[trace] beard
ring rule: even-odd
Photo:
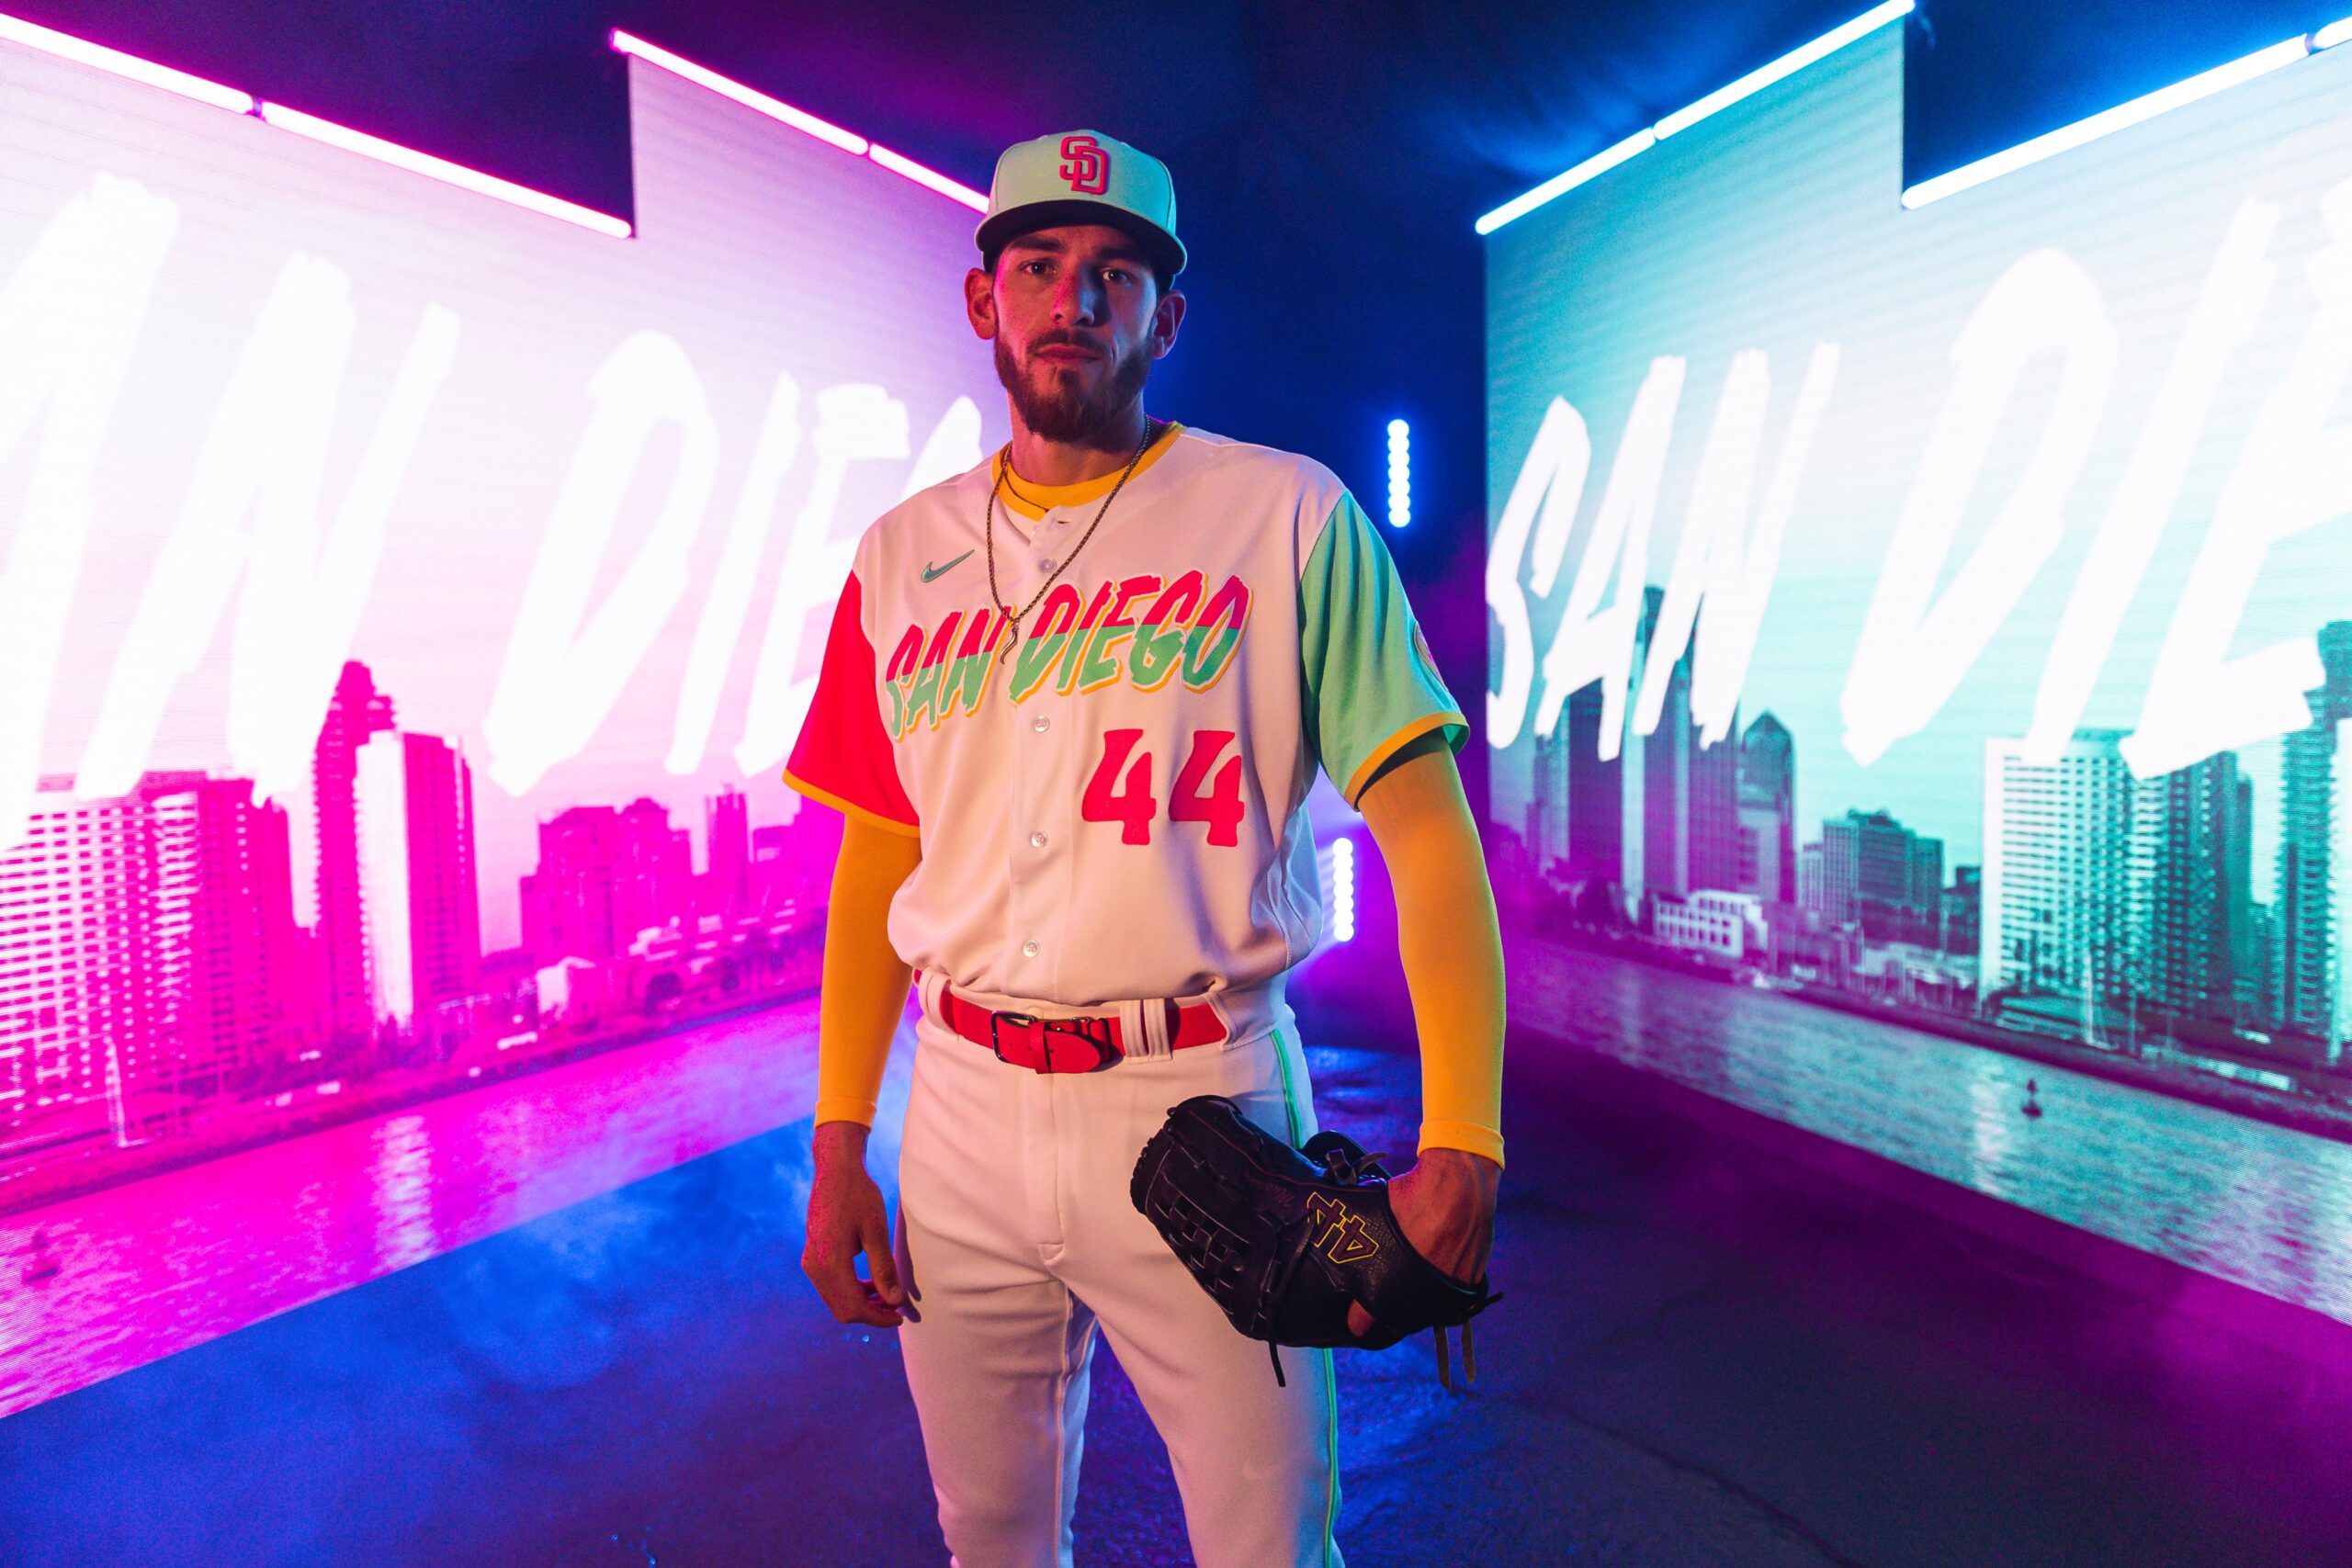
[[[1123,352],[1090,394],[1080,395],[1076,389],[1078,376],[1048,365],[1036,374],[1023,374],[1001,335],[993,344],[996,373],[1024,424],[1037,436],[1060,445],[1090,445],[1142,390],[1149,375],[1150,355],[1139,348]],[[1035,346],[1042,347],[1070,340],[1048,337]]]

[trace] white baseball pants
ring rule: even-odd
[[[1332,1531],[1337,1514],[1336,1399],[1329,1350],[1284,1349],[1285,1388],[1277,1387],[1265,1345],[1238,1334],[1129,1200],[1129,1179],[1142,1145],[1178,1101],[1199,1093],[1226,1094],[1263,1126],[1299,1144],[1316,1130],[1304,1058],[1288,1026],[1237,1047],[1201,1045],[1089,1074],[1042,1074],[1003,1063],[923,1013],[900,1157],[899,1264],[920,1314],[899,1333],[954,1568],[1069,1568],[1093,1336],[1102,1327],[1168,1448],[1199,1568],[1342,1568]]]

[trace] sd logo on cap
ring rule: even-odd
[[[1107,223],[1121,228],[1147,248],[1165,285],[1185,265],[1186,253],[1176,233],[1175,202],[1170,172],[1160,160],[1095,130],[1080,130],[1034,139],[1006,149],[996,164],[987,213],[976,232],[976,243],[990,270],[1002,245],[1018,234],[1060,224]]]

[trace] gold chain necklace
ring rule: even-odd
[[[998,589],[993,559],[993,529],[998,492],[1006,486],[1009,470],[1010,442],[1000,453],[995,479],[989,498],[985,527],[988,575],[992,603],[1007,622],[1005,640],[999,656],[1001,663],[1018,643],[1019,626],[1091,538],[1145,454],[1165,428],[1165,423],[1147,417],[1142,440],[1084,534],[1066,554],[1026,604],[1016,613],[1003,603]]]

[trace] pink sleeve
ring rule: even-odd
[[[833,617],[812,703],[784,774],[784,781],[804,795],[890,830],[918,836],[919,818],[898,773],[893,747],[881,718],[876,655],[862,620],[862,585],[854,572],[845,583]]]

